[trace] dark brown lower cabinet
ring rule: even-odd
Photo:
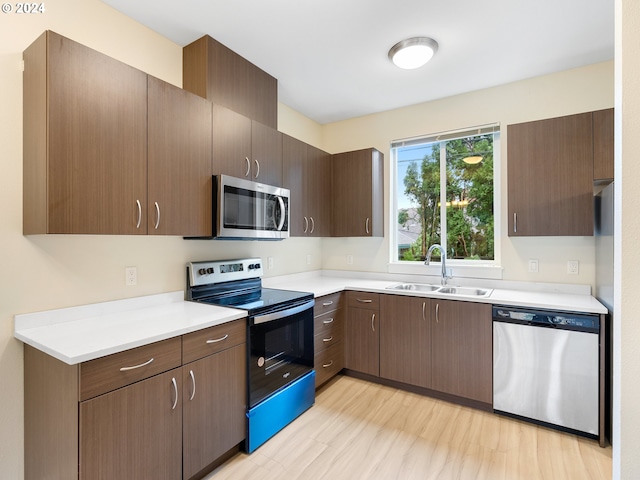
[[[347,309],[347,315],[345,339],[345,368],[375,376],[379,376],[379,313],[377,309],[359,308],[349,306]]]
[[[181,447],[182,443],[182,402],[176,386],[181,369],[175,369],[80,403],[80,453],[80,479],[139,479],[146,478],[174,480],[182,477]]]
[[[381,331],[380,342],[380,376],[387,379],[427,388],[431,387],[431,364],[430,299],[426,298],[394,295],[381,295],[380,302],[380,327]]]
[[[432,370],[431,389],[489,404],[492,404],[492,331],[491,304],[432,299],[431,344],[431,360]]]
[[[213,461],[244,440],[246,427],[245,417],[246,401],[246,373],[245,362],[246,343],[236,346],[193,362],[182,367],[183,440],[183,479],[189,479],[209,465]]]

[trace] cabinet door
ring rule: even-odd
[[[307,210],[310,220],[311,225],[309,235],[317,237],[327,237],[331,235],[331,210],[333,193],[331,173],[331,156],[327,153],[315,147],[307,145],[307,154],[308,163],[307,172]]]
[[[431,366],[430,301],[426,298],[391,295],[382,295],[380,301],[380,327],[381,331],[380,340],[380,377],[427,388],[431,387]]]
[[[146,478],[174,480],[182,477],[182,404],[177,386],[180,379],[180,369],[170,371],[80,403],[80,430],[79,434],[80,464],[80,480],[142,479]]]
[[[251,179],[261,183],[277,186],[282,186],[282,134],[276,130],[272,128],[252,120],[252,168]]]
[[[213,174],[223,174],[241,178],[248,178],[251,174],[251,120],[246,117],[220,105],[213,104]]]
[[[183,441],[184,479],[190,478],[230,449],[245,439],[246,429],[246,347],[244,343],[183,366],[182,371],[183,399]]]
[[[377,376],[379,375],[379,320],[378,310],[348,307],[347,312],[345,340],[346,340],[345,351],[345,368]]]
[[[52,32],[47,32],[48,39],[47,82],[47,136],[48,141],[47,200],[48,233],[105,234],[146,234],[147,164],[147,74]],[[25,125],[31,120],[25,117]]]
[[[153,77],[149,77],[149,130],[148,157],[149,193],[148,233],[164,235],[203,236],[211,235],[212,230],[212,164],[211,160],[212,138],[212,104],[204,99]]]
[[[614,109],[607,109],[593,112],[593,140],[594,162],[594,180],[609,180],[614,178]]]
[[[439,300],[432,299],[431,336],[432,389],[458,396],[490,404],[492,400],[492,330],[491,305],[457,301]]]
[[[574,115],[508,126],[508,176],[509,236],[593,236],[593,164],[592,113]]]
[[[374,148],[337,154],[332,156],[332,183],[334,199],[332,206],[333,228],[333,236],[383,236],[383,155]]]
[[[283,135],[283,163],[282,167],[283,183],[283,187],[290,190],[290,234],[293,236],[306,236],[310,230],[310,223],[307,211],[307,189],[306,187],[308,174],[307,163],[307,145],[303,142],[287,135]]]

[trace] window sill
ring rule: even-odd
[[[483,264],[479,265],[466,263],[447,262],[447,269],[451,269],[453,274],[454,278],[465,278],[484,279],[501,280],[503,277],[503,267],[492,264]],[[427,275],[439,276],[441,273],[441,266],[439,262],[427,266],[420,262],[397,262],[388,264],[388,272],[396,274]]]

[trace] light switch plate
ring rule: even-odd
[[[528,271],[532,273],[537,273],[539,272],[539,268],[538,259],[529,259],[528,264]]]

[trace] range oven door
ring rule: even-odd
[[[285,386],[313,370],[314,353],[313,334],[313,313],[314,299],[277,312],[249,318],[249,358],[248,362],[249,376],[249,408],[253,407]]]
[[[282,188],[224,175],[216,175],[214,179],[215,222],[215,238],[240,239],[266,239],[277,240],[289,237],[289,190]]]

